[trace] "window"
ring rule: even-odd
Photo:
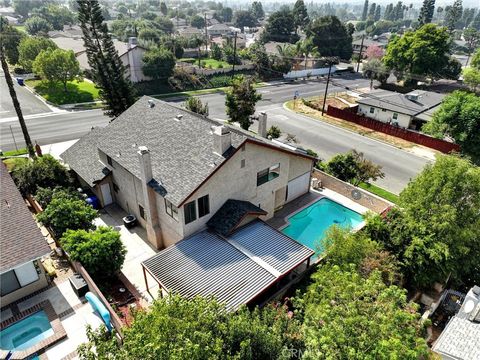
[[[241,162],[241,168],[244,168],[245,166],[245,159],[242,159]]]
[[[5,273],[1,274],[0,278],[1,290],[0,295],[3,296],[8,294],[20,288],[21,287],[14,270],[12,270]]]
[[[398,113],[393,113],[393,119],[396,120],[398,119]]]
[[[257,186],[259,186],[278,177],[280,174],[280,164],[276,164],[268,168],[257,173]]]
[[[196,211],[195,200],[184,205],[185,223],[186,224],[190,223],[196,220]]]
[[[375,111],[374,107],[370,107],[369,113],[370,112],[372,115]]]
[[[138,205],[139,209],[140,216],[145,220],[146,220],[144,208],[140,205]]]
[[[386,109],[382,109],[382,112],[386,112],[387,110]]]
[[[165,203],[166,213],[170,216],[175,220],[178,221],[178,208],[172,204],[169,200],[165,199]]]
[[[113,188],[116,193],[118,193],[119,189],[118,185],[114,183],[113,184]]]
[[[199,218],[200,218],[210,213],[209,204],[209,195],[205,195],[205,196],[199,198],[198,201],[198,208]]]
[[[113,166],[113,162],[111,157],[107,155],[107,160],[108,166],[109,164],[112,168]]]

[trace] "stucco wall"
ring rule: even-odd
[[[384,111],[380,108],[374,107],[374,113],[370,113],[371,106],[359,104],[358,110],[358,114],[380,121],[386,123],[393,123],[397,122],[400,127],[409,128],[412,118],[411,116],[399,113],[398,112],[398,117],[395,121],[393,118],[393,112],[388,110]]]
[[[204,228],[206,223],[215,212],[229,199],[244,200],[249,201],[265,210],[268,214],[265,219],[272,217],[275,209],[284,204],[285,196],[277,196],[277,201],[281,198],[280,203],[275,203],[275,196],[278,189],[284,194],[289,180],[297,177],[311,170],[312,164],[311,160],[254,144],[246,143],[244,150],[240,150],[226,163],[199,189],[186,201],[188,202],[209,194],[210,210],[209,214],[184,226],[184,235],[188,236]],[[257,172],[268,168],[280,162],[280,176],[257,187]],[[241,168],[241,162],[244,158],[246,167]],[[181,213],[183,214],[183,207]]]
[[[151,79],[143,74],[142,67],[143,65],[142,60],[144,55],[146,51],[139,47],[137,47],[124,54],[120,57],[122,62],[127,69],[127,73],[130,78],[132,82],[146,81]]]
[[[47,286],[48,284],[47,278],[43,266],[39,260],[38,263],[41,272],[39,275],[39,279],[36,281],[27,285],[0,298],[0,302],[2,307],[7,305],[17,300],[29,295],[34,292],[39,290]]]

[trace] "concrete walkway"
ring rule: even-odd
[[[139,224],[133,228],[128,229],[124,226],[122,218],[127,215],[119,206],[113,204],[104,208],[100,213],[100,217],[94,220],[95,225],[100,226],[111,226],[120,233],[122,241],[127,250],[125,261],[121,271],[123,274],[137,290],[147,301],[151,302],[158,292],[158,284],[150,276],[148,280],[149,289],[148,293],[141,264],[142,262],[156,254],[157,252],[147,241],[146,231]]]

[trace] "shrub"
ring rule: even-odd
[[[120,233],[116,231],[111,227],[100,227],[94,231],[78,230],[69,230],[65,232],[61,239],[61,244],[72,260],[79,261],[85,268],[91,276],[97,279],[102,278],[111,278],[120,270],[125,260],[126,250],[120,238]]]
[[[16,184],[23,195],[31,194],[35,194],[39,187],[50,187],[63,186],[67,187],[72,184],[72,180],[68,171],[62,164],[50,155],[44,155],[15,168],[12,174]]]
[[[273,138],[271,139],[276,139],[280,137],[281,136],[281,132],[280,128],[274,125],[272,126],[271,126],[267,133],[267,136]]]
[[[201,115],[208,116],[209,111],[208,104],[209,103],[203,104],[201,100],[202,99],[200,99],[196,97],[189,97],[185,103],[185,107],[189,110],[193,112]]]
[[[59,238],[68,230],[91,229],[95,228],[92,222],[97,216],[97,211],[91,206],[82,200],[68,199],[59,197],[61,198],[55,198],[51,201],[43,212],[39,214],[37,218],[42,224],[51,228],[57,238]]]
[[[42,207],[44,209],[49,205],[52,200],[57,198],[66,199],[78,200],[83,199],[81,195],[76,189],[72,188],[65,188],[58,186],[54,188],[47,188],[39,187],[35,194],[35,199]]]

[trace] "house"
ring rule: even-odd
[[[205,33],[200,29],[193,27],[184,27],[186,28],[181,28],[177,30],[178,35],[187,39],[189,39],[195,37],[204,37]]]
[[[469,290],[459,311],[456,315],[452,317],[438,339],[434,344],[432,350],[436,353],[440,355],[441,359],[446,360],[476,360],[480,359],[480,286],[475,286]]]
[[[224,24],[220,23],[219,23],[207,27],[207,30],[209,37],[226,35],[229,34],[233,33],[232,29],[228,26]]]
[[[144,55],[147,50],[141,46],[137,44],[137,39],[134,37],[130,38],[128,43],[113,39],[114,46],[117,51],[122,62],[126,69],[126,76],[134,83],[142,81],[150,80],[150,78],[144,75],[142,69],[142,60]],[[74,35],[58,36],[52,38],[51,40],[56,43],[58,47],[67,50],[73,50],[82,70],[90,70],[88,59],[82,38]]]
[[[70,38],[81,39],[83,35],[83,32],[80,26],[76,25],[63,25],[63,30],[59,31],[57,30],[53,30],[48,32],[48,37],[51,38],[59,38],[63,37]]]
[[[234,39],[234,35],[230,34],[226,34],[228,35],[219,36],[215,36],[210,39],[211,44],[215,43],[221,47],[223,47],[227,44],[231,44],[232,48],[235,41]],[[236,45],[237,49],[242,49],[246,47],[247,40],[246,38],[246,34],[237,33]]]
[[[362,38],[355,40],[352,43],[353,52],[356,54],[360,54],[360,50],[363,54],[369,46],[377,46],[383,49],[385,49],[387,44],[385,43],[387,42],[382,42],[374,39],[364,38],[362,44]]]
[[[373,91],[363,95],[357,99],[358,107],[358,114],[386,123],[397,125],[403,128],[407,128],[420,129],[423,124],[431,120],[433,114],[439,107],[445,95],[433,92],[421,90],[415,90],[406,94],[402,94],[384,90]]]
[[[249,202],[266,212],[260,216],[262,220],[272,217],[275,210],[308,191],[313,163],[313,158],[301,151],[278,145],[266,139],[195,114],[162,101],[144,96],[103,129],[94,129],[60,156],[78,176],[83,185],[91,188],[104,206],[115,202],[128,213],[136,216],[142,226],[146,228],[149,242],[157,249],[162,249],[205,229],[209,220],[230,199]],[[260,134],[266,135],[266,114],[261,114],[259,121]]]
[[[51,250],[42,234],[26,204],[3,163],[0,163],[0,178],[1,182],[0,191],[0,219],[0,302],[2,307],[7,305],[36,291],[46,287],[48,283],[45,271],[40,261],[41,258],[49,254]]]

